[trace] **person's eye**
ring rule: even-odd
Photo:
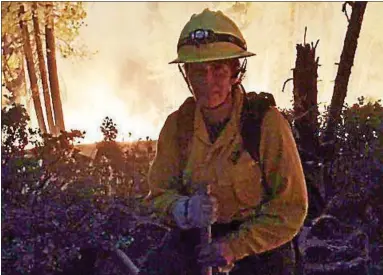
[[[218,64],[220,63],[216,64],[215,64],[213,68],[215,69],[213,70],[222,70],[224,68],[223,64]]]
[[[214,71],[219,73],[224,72],[228,71],[227,70],[227,68],[222,64],[218,64],[213,67]]]
[[[198,69],[196,70],[192,73],[196,76],[203,76],[206,72],[206,70],[202,69]]]
[[[229,72],[223,68],[215,70],[215,74],[218,76],[224,76],[228,75]]]

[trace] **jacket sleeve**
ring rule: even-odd
[[[279,111],[275,108],[271,108],[265,115],[261,129],[260,154],[260,160],[261,168],[265,172],[266,182],[272,191],[272,194],[269,200],[262,204],[259,208],[247,221],[243,223],[239,231],[229,236],[226,242],[230,256],[236,261],[248,255],[261,253],[278,247],[290,241],[299,231],[303,223],[307,213],[308,206],[307,191],[302,166],[295,142],[290,126],[287,121]]]
[[[178,168],[179,164],[178,159],[178,146],[176,137],[177,131],[177,111],[168,116],[162,129],[161,129],[157,145],[156,155],[149,170],[148,177],[148,182],[150,191],[144,202],[152,206],[159,216],[164,219],[165,223],[173,225],[175,224],[171,215],[171,207],[176,200],[181,197],[176,190],[175,186],[177,177],[179,172]]]

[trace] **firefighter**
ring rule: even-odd
[[[291,245],[291,241],[303,224],[308,208],[307,192],[301,163],[289,123],[275,106],[267,106],[257,129],[259,140],[245,135],[241,125],[246,94],[241,83],[246,65],[246,58],[256,55],[247,50],[246,41],[235,23],[220,11],[205,9],[202,13],[193,15],[182,30],[177,47],[178,58],[169,63],[178,65],[193,96],[189,102],[194,108],[182,107],[168,116],[159,136],[156,155],[150,168],[148,177],[150,192],[146,199],[173,230],[172,237],[160,253],[161,261],[156,265],[149,265],[148,269],[163,269],[163,274],[196,274],[206,266],[212,267],[216,274],[224,271],[230,274],[294,274],[294,255]],[[212,241],[201,243],[199,231],[211,225]],[[166,249],[174,249],[168,254],[178,258],[166,260]],[[257,145],[256,149],[248,149],[253,140]],[[249,146],[243,144],[250,139]],[[251,150],[258,152],[258,157]]]

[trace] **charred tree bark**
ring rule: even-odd
[[[295,126],[299,134],[299,144],[301,148],[310,159],[311,159],[317,155],[318,147],[318,115],[317,94],[318,96],[317,81],[318,75],[317,71],[319,58],[315,59],[316,44],[315,46],[307,44],[299,44],[296,46],[297,52],[297,57],[294,70],[293,68],[293,78],[294,88],[293,92],[294,96],[294,110]]]
[[[362,24],[364,13],[366,8],[367,2],[348,2],[352,7],[352,12],[347,31],[336,77],[334,89],[329,112],[328,122],[323,141],[326,143],[330,143],[330,146],[327,146],[325,158],[328,160],[332,159],[334,155],[334,147],[336,126],[339,122],[341,112],[347,92],[348,83],[351,73],[351,69],[353,65],[359,36]]]
[[[52,4],[48,2],[47,7],[47,19],[45,27],[46,45],[47,57],[47,61],[49,74],[49,78],[53,107],[54,114],[57,131],[65,131],[64,117],[63,114],[61,97],[60,92],[58,76],[56,58],[56,53],[54,31],[54,24],[52,8]]]
[[[27,66],[31,87],[32,93],[32,97],[38,122],[39,127],[43,134],[47,132],[47,131],[43,114],[43,111],[39,94],[36,73],[34,65],[32,50],[29,35],[28,28],[24,21],[23,17],[25,16],[25,9],[23,5],[20,5],[19,13],[20,17],[19,25],[22,30],[24,43],[23,44],[24,50]]]
[[[40,30],[38,14],[37,9],[37,3],[33,1],[32,9],[33,7],[33,14],[32,14],[35,38],[38,57],[38,62],[40,73],[41,78],[44,97],[45,106],[47,119],[50,133],[52,134],[56,134],[55,127],[52,110],[51,102],[51,98],[48,84],[47,73],[44,56],[42,44],[40,34]]]
[[[318,122],[318,111],[317,98],[318,92],[317,85],[319,58],[316,58],[316,48],[319,41],[314,45],[305,43],[296,45],[297,55],[296,62],[293,71],[293,79],[294,87],[293,91],[294,97],[294,126],[298,133],[297,143],[304,170],[306,175],[318,175],[318,165],[319,160],[318,156],[319,144],[318,131],[319,127]],[[310,220],[319,216],[323,210],[325,205],[323,198],[320,191],[322,187],[320,182],[316,180],[317,176],[312,177],[306,177],[309,199],[309,206],[308,217]]]
[[[341,112],[347,92],[348,84],[355,56],[359,36],[364,14],[366,8],[367,2],[346,2],[344,5],[343,11],[345,11],[345,5],[349,3],[352,7],[352,12],[347,31],[336,77],[334,89],[327,121],[327,126],[325,130],[321,146],[321,157],[323,158],[325,165],[323,174],[324,182],[326,182],[325,189],[326,199],[332,198],[338,188],[334,185],[333,174],[331,167],[332,161],[334,159],[336,147],[336,127],[341,118]]]
[[[320,191],[323,183],[317,180],[319,177],[318,169],[319,139],[318,135],[319,131],[317,98],[318,92],[317,85],[319,58],[316,58],[316,50],[319,40],[315,44],[307,44],[304,38],[304,44],[296,44],[297,56],[295,66],[293,70],[293,78],[294,90],[293,88],[294,102],[293,106],[294,114],[294,126],[298,133],[297,144],[301,158],[308,190],[309,204],[308,215],[307,219],[312,220],[321,215],[325,207],[324,199]],[[299,275],[303,274],[303,264],[298,244],[298,238],[294,238],[293,241],[296,257],[296,274]],[[306,36],[306,28],[305,30],[305,38]]]

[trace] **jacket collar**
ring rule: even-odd
[[[197,104],[195,112],[194,129],[194,133],[195,137],[199,139],[207,145],[212,146],[216,148],[220,147],[230,142],[239,133],[240,129],[240,120],[243,103],[244,94],[239,86],[235,86],[233,93],[233,108],[230,117],[230,119],[226,126],[214,144],[211,143],[209,137],[206,126],[205,122],[202,115],[201,106]]]

